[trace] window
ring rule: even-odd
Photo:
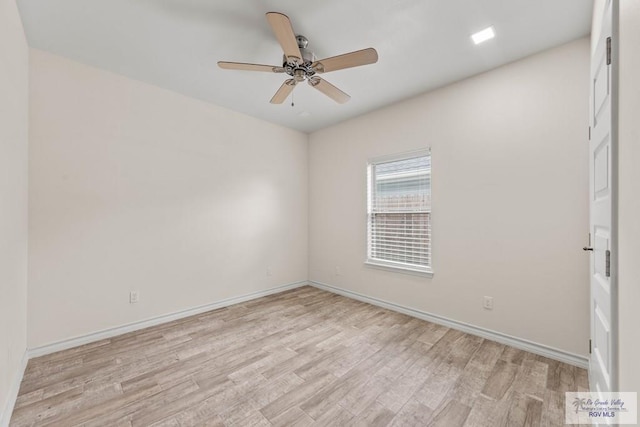
[[[368,264],[431,274],[431,160],[430,149],[417,152],[372,160],[368,166]]]

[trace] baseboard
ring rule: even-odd
[[[514,347],[523,350],[582,368],[588,369],[588,358],[575,354],[534,342],[470,324],[394,303],[323,283],[314,281],[309,281],[309,285],[324,290],[357,300],[388,309],[464,332]]]
[[[217,301],[204,305],[131,323],[60,341],[37,347],[28,350],[28,359],[38,357],[105,339],[176,320],[255,299],[307,285],[309,283],[305,280],[283,285],[265,290]]]
[[[588,358],[541,344],[445,317],[362,294],[316,281],[300,281],[268,289],[222,300],[193,308],[119,326],[29,349],[25,355],[21,372],[23,373],[28,359],[45,355],[98,341],[127,333],[221,308],[308,285],[347,297],[378,306],[478,336],[582,368],[588,369]],[[15,385],[15,394],[11,408],[13,408],[22,376],[22,374]],[[4,416],[0,420],[0,427],[4,427]]]
[[[4,406],[0,415],[0,427],[8,427],[17,399],[20,387],[28,361],[28,356],[27,351],[25,351],[21,360],[19,368],[15,374]]]

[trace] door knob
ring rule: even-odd
[[[594,249],[590,247],[583,247],[583,251],[593,251]]]

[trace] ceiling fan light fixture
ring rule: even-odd
[[[293,77],[296,82],[300,82],[304,81],[307,75],[304,69],[295,69],[293,72]]]
[[[495,37],[495,32],[493,26],[490,26],[478,32],[474,33],[471,37],[475,45],[476,44],[477,45],[491,39]]]

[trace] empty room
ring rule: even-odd
[[[89,0],[0,0],[0,426],[489,426],[637,425],[640,347],[640,0],[359,0],[355,1]]]

